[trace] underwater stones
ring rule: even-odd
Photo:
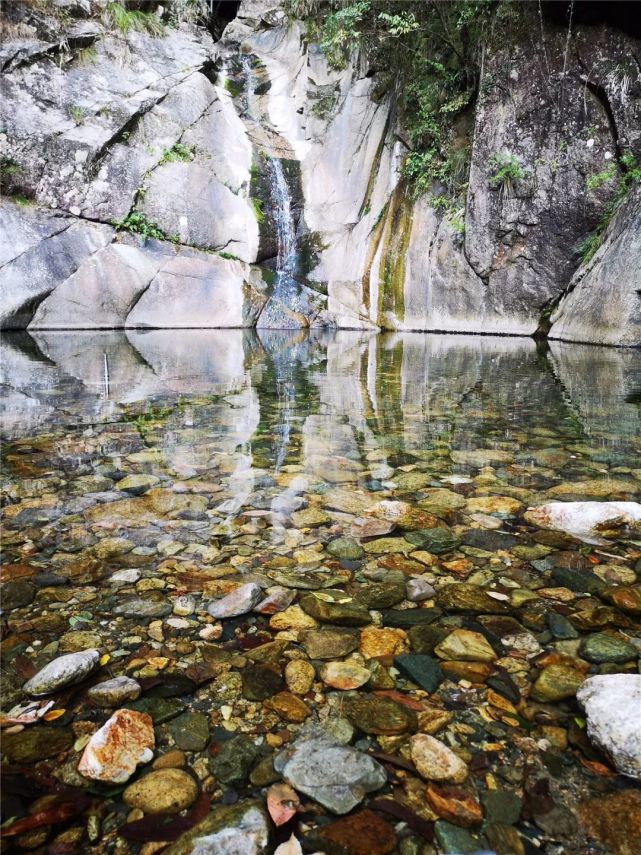
[[[617,771],[636,780],[641,780],[641,732],[640,721],[641,699],[641,674],[610,674],[589,677],[577,691],[577,700],[584,710],[587,718],[587,730],[589,738],[612,759]]]
[[[566,496],[573,497],[588,497],[592,499],[606,499],[612,496],[619,498],[632,499],[641,493],[641,483],[630,480],[605,478],[558,484],[548,490],[546,495],[554,498]]]
[[[60,637],[58,648],[58,653],[73,653],[86,651],[90,649],[94,649],[99,647],[101,643],[101,637],[98,633],[87,631],[75,630],[66,633]]]
[[[132,617],[143,619],[163,618],[171,614],[172,608],[168,603],[164,601],[133,597],[116,606],[113,611],[115,616]]]
[[[435,647],[434,651],[439,658],[466,661],[490,662],[496,659],[497,655],[484,636],[479,633],[463,629],[457,629],[452,632]]]
[[[221,743],[218,751],[209,761],[212,774],[224,785],[239,785],[246,779],[251,769],[259,758],[259,749],[249,737],[243,734],[239,734]]]
[[[358,541],[351,537],[342,536],[330,541],[326,546],[326,551],[332,556],[341,560],[359,560],[364,555],[364,551]]]
[[[94,706],[107,708],[118,706],[128,701],[135,700],[141,695],[141,685],[135,680],[126,676],[121,676],[96,684],[87,690],[87,698]]]
[[[283,688],[283,680],[280,672],[277,667],[266,664],[257,664],[245,667],[241,673],[243,694],[247,699],[260,701],[268,698]]]
[[[3,610],[6,612],[29,605],[33,601],[37,589],[32,583],[24,579],[18,579],[6,582],[0,587],[0,592]]]
[[[460,450],[452,451],[450,456],[454,463],[479,468],[497,463],[510,463],[514,460],[512,453],[495,449],[476,449],[474,450]]]
[[[150,474],[140,473],[142,474],[132,474],[127,476],[118,482],[118,490],[128,492],[134,495],[141,495],[154,486],[159,483],[159,478]]]
[[[468,772],[466,764],[449,748],[442,742],[434,737],[423,733],[411,737],[410,744],[411,759],[420,775],[427,780],[436,781],[450,781],[454,783],[461,783],[467,776]]]
[[[372,758],[356,749],[336,743],[321,728],[311,728],[306,732],[302,733],[294,743],[276,756],[273,764],[285,781],[332,812],[338,814],[346,814],[362,801],[366,794],[379,789],[386,783],[387,777],[383,767]]]
[[[347,660],[345,661],[330,661],[322,665],[320,671],[321,678],[326,685],[339,690],[350,690],[359,688],[369,681],[371,675],[369,670],[353,660]]]
[[[385,628],[367,627],[361,630],[359,648],[360,652],[365,659],[393,656],[405,652],[408,648],[407,634],[403,630],[396,628]]]
[[[307,614],[299,605],[293,605],[273,615],[270,619],[269,624],[271,629],[278,630],[301,630],[312,629],[318,627],[318,623],[316,619]]]
[[[77,767],[81,775],[98,781],[116,784],[127,782],[139,764],[146,763],[152,759],[155,742],[152,720],[147,714],[127,709],[120,709],[97,731],[91,736]]]
[[[72,732],[66,728],[54,728],[38,725],[34,725],[17,732],[4,732],[2,740],[2,753],[10,763],[21,764],[29,764],[54,757],[70,748],[73,742]]]
[[[77,684],[90,674],[98,665],[100,654],[95,648],[83,651],[64,655],[55,659],[39,671],[29,680],[25,684],[23,688],[26,694],[33,697],[39,697],[54,693],[68,686]]]
[[[424,654],[400,654],[393,662],[403,676],[429,693],[435,692],[443,680],[443,675],[439,661],[431,656]]]
[[[493,598],[487,590],[477,585],[470,583],[461,582],[448,584],[440,588],[437,593],[436,601],[439,606],[447,611],[479,613],[484,614],[503,614],[509,612],[509,606],[502,600]]]
[[[606,544],[608,538],[614,538],[620,535],[626,528],[641,531],[641,503],[635,502],[551,502],[541,506],[528,509],[524,516],[527,521],[541,528],[557,530],[571,535],[585,542],[595,544]]]
[[[290,692],[300,695],[305,695],[312,687],[315,677],[315,670],[311,663],[303,659],[289,661],[285,668],[285,682]]]
[[[484,550],[488,552],[492,552],[500,550],[509,550],[518,544],[519,540],[516,536],[500,531],[478,528],[467,530],[461,537],[461,542],[466,546]]]
[[[268,574],[269,578],[279,585],[300,590],[315,590],[328,588],[346,583],[351,577],[350,572],[345,570],[328,570],[322,569],[314,570],[280,569],[278,570],[270,570]]]
[[[207,716],[202,713],[194,712],[186,712],[173,719],[167,727],[178,749],[186,751],[202,751],[207,745],[209,741],[209,721]]]
[[[622,636],[606,632],[600,632],[589,635],[582,640],[580,650],[581,656],[589,662],[598,663],[622,663],[638,657],[640,653],[635,646],[627,642]]]
[[[359,605],[363,605],[366,609],[382,609],[391,607],[399,603],[405,599],[405,579],[401,574],[390,574],[383,581],[376,583],[361,586],[355,595],[354,599]]]
[[[565,640],[577,638],[579,634],[572,624],[567,618],[555,611],[548,611],[545,616],[546,626],[555,638],[561,640]]]
[[[300,607],[308,614],[321,623],[328,623],[340,626],[354,627],[363,626],[371,623],[371,618],[367,609],[354,602],[341,603],[337,602],[328,602],[318,598],[313,594],[307,594],[300,599]]]
[[[369,694],[355,694],[344,699],[342,710],[354,726],[366,733],[378,735],[393,735],[416,731],[417,727],[416,713],[408,708],[399,704],[387,697]]]
[[[366,809],[334,822],[320,826],[307,836],[306,841],[312,847],[327,852],[339,852],[345,855],[387,855],[396,849],[396,835],[392,826],[373,811]]]
[[[230,806],[222,805],[214,806],[207,817],[181,836],[178,840],[163,850],[164,855],[224,855],[266,855],[270,838],[270,821],[261,803],[243,801]]]
[[[364,551],[369,555],[386,555],[390,553],[400,553],[406,556],[416,548],[404,538],[398,537],[381,537],[368,541],[363,544]]]
[[[462,788],[449,785],[439,785],[431,783],[426,788],[426,799],[428,806],[441,818],[461,827],[473,827],[479,825],[483,819],[483,815],[480,804],[472,793]]]
[[[224,598],[210,603],[207,608],[208,613],[215,618],[227,618],[239,616],[250,612],[263,598],[263,590],[259,585],[250,582],[242,585]]]
[[[299,511],[295,511],[292,515],[292,521],[295,526],[300,529],[320,526],[332,522],[331,518],[327,514],[315,507],[309,507]]]
[[[174,814],[191,806],[198,796],[198,786],[194,778],[185,771],[175,768],[167,768],[151,772],[126,788],[123,794],[123,800],[128,807],[141,809],[146,814],[157,815]]]
[[[622,611],[634,615],[641,615],[641,585],[634,585],[636,586],[622,587],[611,589],[606,592],[608,597],[612,604]]]
[[[277,713],[280,717],[286,721],[296,723],[301,723],[307,719],[313,712],[310,708],[299,696],[287,691],[283,691],[276,694],[267,700],[265,705],[270,709]]]
[[[516,499],[506,496],[486,496],[482,497],[476,497],[468,499],[466,506],[466,512],[471,514],[476,513],[491,514],[514,515],[519,514],[523,509],[523,504]]]
[[[443,614],[442,610],[437,608],[418,608],[414,609],[392,609],[383,611],[383,622],[386,627],[390,627],[408,629],[414,626],[431,624]]]
[[[530,695],[534,700],[542,702],[553,702],[576,696],[578,690],[585,680],[585,674],[573,667],[561,663],[549,665],[543,669],[532,686]]]
[[[436,592],[432,584],[425,579],[419,576],[408,580],[406,584],[405,597],[411,602],[422,602],[435,596]]]
[[[304,649],[311,660],[318,659],[322,660],[339,658],[347,655],[358,648],[359,639],[357,634],[328,628],[323,630],[310,630],[301,635],[301,642]]]
[[[450,530],[442,526],[437,526],[430,528],[425,528],[405,533],[405,539],[417,549],[424,550],[436,555],[440,555],[454,550],[460,543],[460,539]]]

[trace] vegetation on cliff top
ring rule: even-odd
[[[418,0],[397,0],[393,3],[368,0],[337,4],[331,0],[287,0],[291,15],[305,17],[310,23],[310,36],[318,40],[331,66],[338,68],[346,66],[355,44],[361,48],[377,81],[379,93],[393,92],[411,151],[406,160],[405,171],[416,195],[423,193],[437,180],[452,198],[464,194],[470,156],[469,121],[477,90],[484,38],[497,14],[496,3],[491,0],[453,0],[447,3]]]

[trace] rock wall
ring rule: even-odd
[[[556,339],[622,346],[638,346],[641,342],[641,189],[634,190],[615,215],[606,232],[603,242],[591,260],[575,273],[559,305],[551,317],[550,337]]]
[[[470,143],[472,152],[463,230],[430,203],[430,194],[414,200],[401,174],[407,150],[392,94],[378,98],[375,77],[359,54],[341,72],[330,68],[318,46],[308,41],[304,22],[288,20],[277,2],[244,1],[216,45],[207,31],[189,24],[165,27],[160,35],[115,29],[101,0],[64,4],[51,0],[48,14],[15,4],[1,51],[0,110],[3,193],[15,200],[1,200],[0,282],[4,282],[0,321],[5,328],[224,326],[326,326],[532,335],[563,295],[553,318],[552,336],[614,344],[641,344],[638,296],[633,286],[638,254],[639,205],[625,204],[613,221],[604,244],[590,264],[579,268],[578,246],[597,226],[616,191],[617,176],[588,194],[585,181],[627,150],[641,159],[641,45],[631,37],[606,26],[575,26],[572,32],[526,9],[510,37],[486,45]],[[276,246],[265,173],[265,154],[282,158],[296,203],[299,255],[297,299],[279,303],[272,294]],[[259,79],[249,112],[239,62],[248,55]],[[498,156],[518,163],[518,178],[496,181]],[[607,330],[598,329],[605,302],[608,307]]]

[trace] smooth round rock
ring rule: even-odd
[[[68,654],[55,659],[33,676],[23,687],[25,693],[33,697],[39,697],[54,693],[68,686],[73,685],[81,681],[91,673],[98,665],[100,654],[96,648],[80,652]]]
[[[449,748],[436,738],[427,734],[416,734],[410,740],[410,748],[412,761],[420,775],[427,780],[438,781],[450,781],[454,783],[461,783],[467,777],[468,771],[464,762]]]
[[[87,697],[95,706],[102,707],[114,707],[119,706],[129,700],[135,700],[141,695],[141,685],[135,680],[126,676],[120,676],[103,682],[91,687],[87,692]]]
[[[371,675],[368,669],[353,661],[332,661],[324,664],[321,668],[321,677],[324,683],[333,688],[341,690],[349,690],[359,688],[369,681]]]
[[[147,814],[174,814],[191,806],[198,796],[198,785],[192,776],[183,770],[175,768],[168,768],[151,772],[125,789],[123,793],[123,800],[130,808],[139,808]]]
[[[293,660],[288,662],[285,668],[285,681],[290,692],[300,695],[305,695],[312,687],[315,677],[315,671],[313,666],[307,660]]]

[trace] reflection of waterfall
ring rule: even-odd
[[[293,410],[293,404],[295,400],[295,389],[292,364],[288,359],[284,365],[282,360],[277,360],[276,365],[279,374],[277,381],[277,387],[280,415],[279,424],[274,428],[278,436],[277,452],[275,462],[275,471],[278,472],[283,464],[289,450]]]

